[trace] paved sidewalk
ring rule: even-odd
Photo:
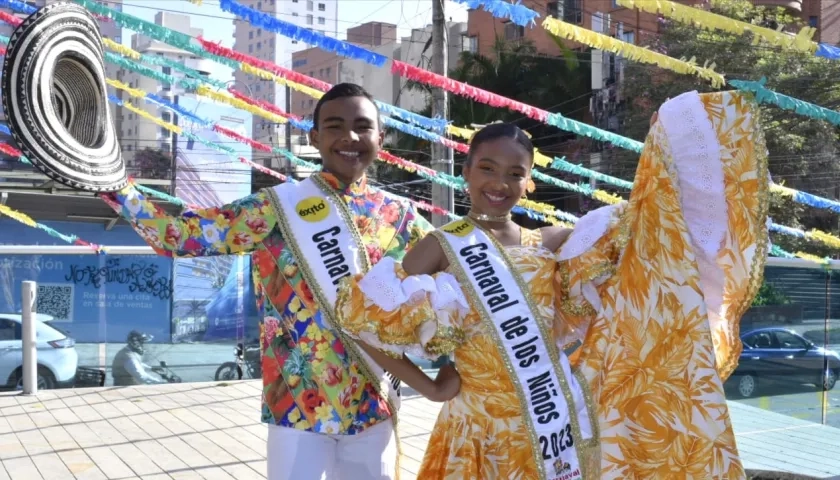
[[[136,387],[41,391],[37,397],[22,396],[14,392],[0,393],[0,480],[35,480],[224,479],[246,480],[266,478],[265,448],[267,429],[259,420],[260,380],[242,382],[175,384]],[[746,469],[784,471],[810,476],[793,478],[837,478],[840,473],[840,429],[819,425],[736,402],[728,402],[742,460]],[[417,472],[440,406],[417,396],[407,396],[401,410],[402,480],[416,480]]]
[[[0,393],[0,479],[27,480],[171,479],[246,480],[267,478],[265,456],[267,429],[259,420],[260,381],[244,381],[218,384],[171,384],[154,386],[41,391],[36,398],[15,393]],[[415,478],[439,406],[418,397],[404,400],[402,420],[404,480]]]

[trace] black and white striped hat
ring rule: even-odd
[[[2,70],[2,100],[14,140],[24,155],[50,178],[74,188],[97,192],[117,191],[127,184],[126,172],[107,100],[102,39],[95,19],[82,7],[72,3],[60,2],[43,7],[24,20],[12,33]]]

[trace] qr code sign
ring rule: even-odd
[[[73,316],[74,285],[70,284],[38,284],[36,303],[36,313],[47,315],[54,317],[54,321],[65,322],[72,322]]]

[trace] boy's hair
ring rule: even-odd
[[[486,126],[477,132],[472,138],[470,142],[468,156],[465,164],[469,166],[472,162],[472,157],[475,150],[481,144],[500,138],[511,138],[522,146],[528,153],[533,161],[534,155],[534,147],[532,142],[525,132],[515,125],[507,123],[495,123]]]
[[[376,104],[374,97],[362,87],[356,84],[348,83],[341,83],[335,85],[320,98],[316,104],[313,115],[313,128],[317,131],[319,122],[320,111],[323,104],[328,101],[348,97],[364,97],[371,101],[375,106]],[[381,117],[377,109],[377,124],[381,129]]]

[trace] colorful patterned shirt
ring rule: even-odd
[[[316,302],[281,234],[268,192],[263,190],[225,206],[186,212],[179,217],[170,216],[131,186],[115,194],[104,195],[103,199],[122,216],[132,222],[136,231],[161,255],[183,257],[252,253],[252,273],[260,316],[263,383],[262,422],[319,433],[352,435],[391,417],[388,403],[360,373],[360,368],[350,359],[337,335],[326,325]],[[386,255],[400,261],[407,250],[432,229],[431,225],[410,206],[380,191],[368,187],[366,177],[351,185],[345,185],[329,173],[317,173],[339,192],[349,207],[373,265]],[[278,398],[278,392],[284,381],[288,394]]]

